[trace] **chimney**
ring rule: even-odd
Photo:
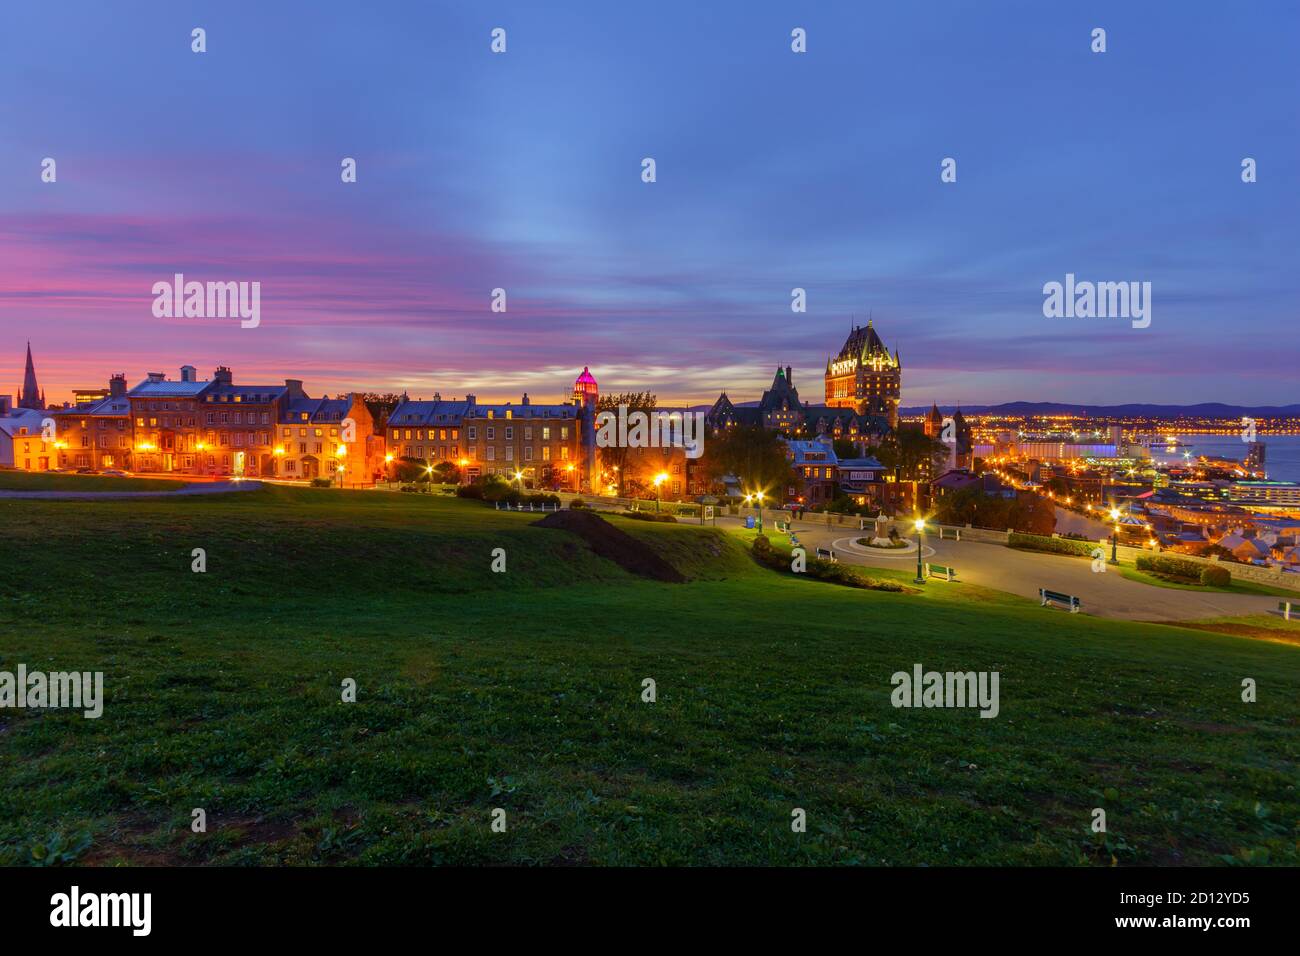
[[[472,406],[476,405],[476,396],[471,393],[467,393],[465,401],[468,405]]]
[[[12,395],[0,395],[0,415],[7,416],[11,414],[12,408]]]
[[[191,365],[185,365],[180,367],[180,382],[196,382],[196,368]]]
[[[285,384],[287,394],[286,398],[290,401],[306,398],[302,380],[286,379]]]
[[[110,378],[109,387],[110,398],[121,398],[125,396],[126,392],[126,382],[124,373],[117,373]]]
[[[165,372],[147,372],[146,375],[147,381],[152,382],[162,382],[166,380]]]
[[[524,392],[521,403],[524,407],[530,405],[530,400],[528,395]]]
[[[213,377],[214,381],[219,384],[232,385],[232,373],[230,368],[225,366],[219,366],[215,371]]]

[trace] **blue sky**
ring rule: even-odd
[[[778,364],[791,364],[804,399],[821,399],[824,361],[867,313],[904,362],[904,404],[1023,400],[1284,403],[1300,401],[1298,120],[1300,7],[1293,3],[496,3],[52,3],[0,11],[0,311],[0,392],[20,380],[23,342],[30,337],[49,397],[120,371],[233,364],[238,381],[305,378],[312,393],[358,387],[557,399],[586,364],[606,391],[648,387],[670,401],[755,398]],[[189,278],[262,282],[262,325],[152,317],[151,284],[180,271]],[[1045,319],[1041,286],[1070,272],[1085,280],[1152,282],[1152,326],[1135,330],[1123,319]],[[358,182],[340,183],[341,157],[357,158]],[[808,313],[790,312],[790,289],[807,289]],[[790,52],[791,28],[807,29],[808,53]],[[489,52],[492,28],[507,29],[507,54]],[[190,52],[192,27],[207,29],[208,53]],[[507,289],[509,312],[488,311],[494,287]],[[957,183],[940,183],[942,158],[957,159]],[[58,183],[40,182],[40,161],[56,158]],[[1257,159],[1258,183],[1241,183],[1240,161]],[[1107,29],[1107,53],[1090,52],[1090,31]],[[644,156],[656,158],[658,182],[640,182]]]

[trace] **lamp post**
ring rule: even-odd
[[[667,475],[662,472],[654,477],[653,481],[656,491],[656,514],[661,510],[661,490],[663,482],[667,479]]]
[[[917,566],[916,577],[914,583],[923,585],[926,583],[923,571],[923,534],[925,526],[924,518],[918,517],[915,522],[915,529],[917,537]]]
[[[1114,525],[1112,536],[1112,553],[1110,563],[1118,565],[1117,551],[1120,511],[1113,506],[1110,511],[1110,516]]]
[[[764,492],[758,491],[753,494],[756,502],[757,516],[757,529],[759,534],[763,534],[763,523],[762,506],[764,498]]]

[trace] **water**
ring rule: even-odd
[[[1300,435],[1260,435],[1259,439],[1266,444],[1266,468],[1270,479],[1280,481],[1300,481]],[[1243,460],[1246,454],[1247,447],[1238,436],[1197,434],[1178,435],[1180,441],[1192,451],[1193,455],[1206,455]]]

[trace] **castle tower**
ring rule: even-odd
[[[30,344],[28,341],[27,346],[24,382],[18,398],[17,407],[40,410],[45,408],[44,397],[37,384]]]
[[[581,409],[581,440],[583,451],[583,473],[578,483],[579,488],[585,483],[594,488],[596,473],[596,412],[599,395],[598,384],[585,365],[583,370],[575,382],[572,396],[574,401]]]
[[[943,422],[943,417],[935,402],[930,410],[925,416],[923,425],[925,435],[932,439],[937,439],[941,437]]]
[[[898,408],[901,397],[901,363],[897,351],[891,355],[869,321],[865,327],[854,326],[837,356],[828,360],[825,374],[826,404],[835,407],[850,407],[860,414],[872,414],[883,407],[890,429],[896,428],[898,423]]]

